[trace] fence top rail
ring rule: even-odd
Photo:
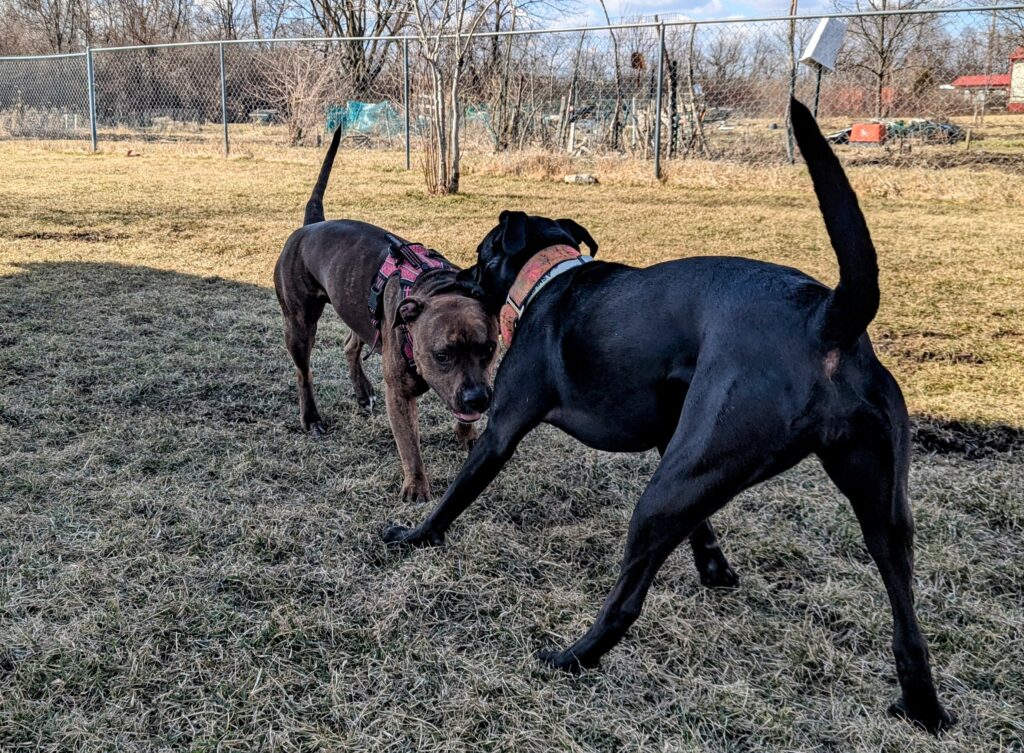
[[[82,52],[40,55],[0,56],[0,61],[22,61],[52,59],[61,59],[81,57],[85,57],[87,53]]]
[[[476,32],[474,36],[482,38],[594,32],[664,27],[680,27],[810,20],[880,16],[976,14],[999,12],[1024,12],[1024,4],[999,5],[945,8],[941,7],[824,13],[696,20],[672,20],[535,29],[522,29]],[[276,45],[302,43],[325,43],[383,41],[418,41],[418,35],[397,35],[302,37],[209,40],[90,48],[93,54],[119,51],[212,46],[219,45]],[[52,55],[0,56],[0,61],[78,57],[85,56],[86,52]],[[444,38],[453,38],[460,35],[450,33],[440,35]]]

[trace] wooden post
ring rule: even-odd
[[[656,90],[654,113],[654,132],[653,136],[654,142],[654,172],[656,180],[661,178],[661,135],[662,101],[664,70],[665,40],[665,28],[663,22],[659,27],[659,48],[658,52]]]
[[[797,71],[797,65],[795,45],[796,25],[796,20],[791,18],[789,31],[790,65],[789,100],[793,98],[795,94]],[[795,147],[789,101],[786,103],[786,120],[787,156],[790,164],[795,164]],[[791,16],[797,15],[798,5],[798,0],[791,0],[789,12]]]

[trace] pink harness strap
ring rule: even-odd
[[[441,269],[452,269],[452,265],[437,252],[420,244],[405,244],[390,235],[391,247],[378,272],[370,291],[368,305],[371,321],[375,329],[375,338],[366,356],[375,351],[381,340],[381,325],[384,319],[383,302],[383,292],[390,278],[398,274],[400,287],[399,300],[405,299],[421,275],[428,270]],[[402,351],[410,371],[418,376],[415,365],[412,336],[408,328],[403,325],[403,336]]]

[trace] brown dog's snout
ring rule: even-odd
[[[469,412],[482,412],[486,411],[490,404],[492,391],[490,387],[478,384],[462,388],[459,395],[461,406]]]

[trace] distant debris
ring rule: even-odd
[[[895,120],[877,119],[871,122],[859,123],[826,136],[829,142],[835,144],[847,144],[878,145],[891,140],[911,139],[928,143],[953,144],[966,139],[966,131],[955,124],[920,118],[905,120]]]
[[[598,183],[597,177],[591,174],[572,174],[564,176],[563,181],[568,184],[592,185]]]

